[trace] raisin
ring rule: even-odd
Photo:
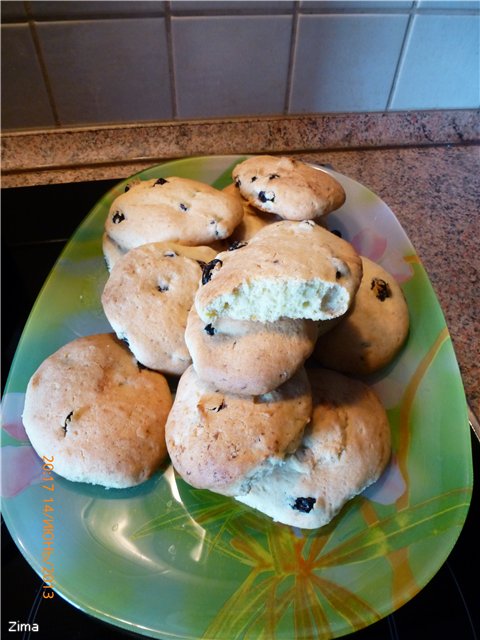
[[[113,224],[118,224],[125,220],[125,215],[122,213],[118,211],[117,211],[113,214],[112,219]]]
[[[182,211],[186,212],[188,209],[187,205],[186,205],[182,203],[180,203],[179,206]]]
[[[130,190],[130,186],[127,184],[125,187],[124,191],[126,192]]]
[[[154,184],[153,186],[158,185],[163,185],[167,183],[169,181],[163,178],[158,178]]]
[[[172,250],[168,250],[163,253],[164,257],[175,257],[178,255]]]
[[[241,182],[239,178],[235,178],[234,184],[236,188],[240,188],[241,184]]]
[[[337,280],[341,278],[342,277],[342,273],[338,270],[337,269],[335,276],[336,274],[336,278]]]
[[[222,401],[219,405],[214,407],[208,408],[209,411],[213,411],[217,413],[226,407],[224,400],[222,400]],[[218,438],[218,434],[217,436],[216,440]]]
[[[252,176],[251,181],[252,182],[256,181],[257,180],[257,176]]]
[[[215,335],[216,331],[216,330],[211,323],[209,323],[204,327],[204,331],[210,336],[211,336]]]
[[[232,251],[243,247],[247,245],[247,242],[243,241],[236,240],[232,242],[231,242],[228,248],[228,251]]]
[[[157,285],[157,290],[160,292],[165,292],[169,290],[169,288],[168,284],[164,283],[159,283],[161,284]]]
[[[274,180],[272,179],[280,178],[280,175],[276,173],[274,173],[269,175],[269,180]]]
[[[316,499],[311,497],[297,497],[292,508],[300,511],[305,513],[309,513],[313,509]]]
[[[260,191],[258,195],[259,200],[263,203],[270,202],[274,202],[275,198],[275,194],[271,191],[267,192],[263,191]]]
[[[384,300],[392,295],[391,290],[388,284],[385,280],[378,278],[373,278],[371,282],[371,290],[374,290],[375,295],[379,300],[383,302]]]
[[[66,417],[64,421],[63,429],[66,436],[68,428],[68,424],[71,422],[73,414],[73,409]]]
[[[218,264],[220,268],[223,264],[221,260],[217,259],[213,259],[213,260],[209,262],[203,267],[202,278],[202,285],[206,284],[210,281],[211,277],[211,273],[214,268],[215,268],[217,264]]]

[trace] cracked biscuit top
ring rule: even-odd
[[[243,396],[221,392],[213,385],[202,380],[191,365],[180,378],[174,403],[166,424],[166,441],[172,464],[185,481],[196,488],[208,489],[224,495],[236,495],[246,493],[254,479],[268,472],[271,467],[282,463],[283,457],[297,448],[305,427],[310,422],[312,403],[309,383],[303,367],[295,376],[272,392],[258,396]]]

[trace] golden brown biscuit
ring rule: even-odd
[[[318,332],[318,324],[310,320],[294,320],[286,318],[270,323],[221,319],[206,325],[199,317],[193,306],[189,313],[185,335],[185,340],[195,369],[200,378],[212,384],[220,391],[242,395],[260,395],[270,392],[291,378],[303,364],[313,351]]]
[[[391,274],[379,265],[362,256],[363,270],[363,277],[353,303],[348,311],[332,329],[319,337],[314,352],[316,360],[323,366],[349,374],[368,374],[379,370],[391,362],[403,346],[409,332],[409,313],[407,303],[400,287]]]
[[[236,166],[232,174],[234,181],[241,194],[252,206],[269,213],[278,215],[286,220],[310,220],[319,218],[340,207],[345,201],[345,191],[337,180],[324,171],[313,167],[293,158],[262,155],[249,158]]]
[[[313,408],[312,420],[305,431],[300,446],[280,464],[272,468],[271,472],[251,484],[249,493],[237,496],[238,500],[268,515],[277,521],[294,526],[310,529],[321,527],[328,523],[349,500],[360,493],[378,479],[389,461],[391,449],[390,429],[386,413],[375,393],[365,384],[335,372],[321,369],[309,369],[308,373],[312,388]]]
[[[102,304],[106,316],[118,337],[126,340],[137,360],[147,367],[172,375],[181,375],[190,364],[191,360],[184,338],[187,319],[201,277],[203,262],[211,260],[216,253],[208,247],[186,247],[173,243],[149,243],[131,250],[115,263],[103,291]]]
[[[26,393],[23,420],[27,434],[38,455],[53,459],[54,471],[69,480],[97,484],[113,488],[122,488],[134,486],[149,478],[159,467],[166,456],[164,427],[172,402],[172,396],[165,378],[161,374],[141,368],[125,345],[111,334],[99,334],[77,339],[65,345],[45,360],[30,379]]]
[[[238,495],[248,491],[251,483],[297,447],[311,415],[311,400],[310,387],[304,369],[300,370],[293,378],[271,393],[260,396],[243,396],[221,393],[213,386],[201,380],[191,366],[180,379],[174,403],[166,425],[167,446],[174,467],[186,482],[198,488],[208,489],[226,495]]]
[[[311,221],[296,222],[282,221],[263,228],[247,244],[235,250],[220,253],[204,272],[201,286],[196,294],[195,303],[198,314],[205,323],[212,322],[217,318],[228,317],[233,319],[272,322],[282,317],[321,320],[332,318],[344,314],[350,305],[361,280],[361,260],[352,245]]]
[[[128,250],[149,242],[173,241],[185,245],[206,245],[230,236],[236,226],[242,221],[243,209],[236,199],[210,185],[190,179],[173,176],[134,182],[131,187],[112,202],[105,224],[105,233],[123,250]]]

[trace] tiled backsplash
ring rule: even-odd
[[[480,107],[479,68],[480,1],[476,0],[352,1],[323,0],[277,1],[74,1],[2,2],[2,126],[3,130],[239,116],[436,109],[471,109]]]

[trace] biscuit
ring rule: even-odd
[[[227,241],[218,241],[205,245],[193,246],[170,242],[163,243],[166,248],[170,248],[180,255],[192,258],[199,261],[207,262],[213,258],[218,253],[228,249]],[[102,238],[102,248],[105,261],[108,271],[111,271],[117,261],[129,251],[121,247],[104,232]]]
[[[128,250],[149,242],[171,241],[186,245],[203,245],[229,237],[234,229],[242,220],[243,212],[241,204],[233,197],[204,183],[180,177],[169,177],[140,181],[135,183],[112,202],[105,224],[105,233],[123,250]]]
[[[206,247],[183,247],[174,243],[149,243],[131,250],[116,262],[105,285],[101,300],[105,314],[113,329],[120,339],[125,339],[137,360],[145,366],[166,374],[179,375],[190,365],[191,359],[184,338],[187,317],[200,281],[204,261],[214,258],[216,252]]]
[[[279,216],[263,212],[250,205],[241,195],[239,191],[234,184],[230,184],[222,190],[235,198],[242,204],[244,214],[242,220],[232,233],[229,239],[232,242],[242,242],[250,240],[259,230],[268,225],[281,220]]]
[[[273,322],[282,317],[324,320],[344,314],[350,305],[360,283],[362,270],[360,258],[351,244],[311,221],[281,221],[263,228],[245,245],[234,251],[222,252],[204,270],[202,285],[195,296],[195,304],[198,314],[205,323],[213,322],[219,317],[228,317],[234,319]]]
[[[252,483],[249,493],[235,497],[241,502],[248,505],[285,524],[308,529],[321,527],[330,522],[348,501],[372,484],[380,477],[390,458],[391,446],[390,429],[386,413],[375,393],[365,384],[335,372],[321,369],[308,370],[312,390],[313,404],[312,422],[307,426],[299,448],[272,469],[270,473]]]
[[[345,191],[339,182],[329,174],[293,158],[262,155],[249,158],[236,166],[232,173],[233,180],[243,197],[253,206],[263,211],[274,214],[289,220],[306,220],[319,218],[340,207],[345,201]]]
[[[105,261],[108,271],[111,271],[114,265],[126,252],[126,250],[122,249],[119,245],[110,238],[105,231],[102,236],[102,249]]]
[[[291,378],[303,364],[313,351],[318,332],[316,322],[309,320],[281,319],[274,323],[221,319],[206,325],[199,317],[193,305],[188,318],[185,339],[196,372],[200,378],[212,384],[221,392],[243,395],[260,395],[270,392]]]
[[[348,374],[370,374],[384,367],[393,360],[404,344],[409,330],[409,311],[404,295],[398,283],[385,269],[367,258],[362,257],[363,269],[363,277],[353,303],[348,311],[332,329],[320,337],[315,348],[315,359],[323,366]]]
[[[67,344],[43,361],[28,383],[23,414],[23,423],[32,445],[40,457],[52,459],[55,472],[68,480],[101,485],[112,488],[125,488],[140,484],[154,473],[166,457],[165,422],[172,403],[172,397],[167,382],[161,374],[140,368],[126,346],[111,334],[97,334],[77,339]]]
[[[238,495],[248,492],[251,483],[288,454],[296,449],[311,415],[311,397],[309,383],[304,369],[300,370],[295,376],[273,392],[260,396],[243,396],[221,393],[212,385],[200,379],[192,366],[188,368],[180,379],[174,403],[166,423],[166,439],[169,454],[175,469],[185,481],[194,487],[211,490],[224,495]]]

